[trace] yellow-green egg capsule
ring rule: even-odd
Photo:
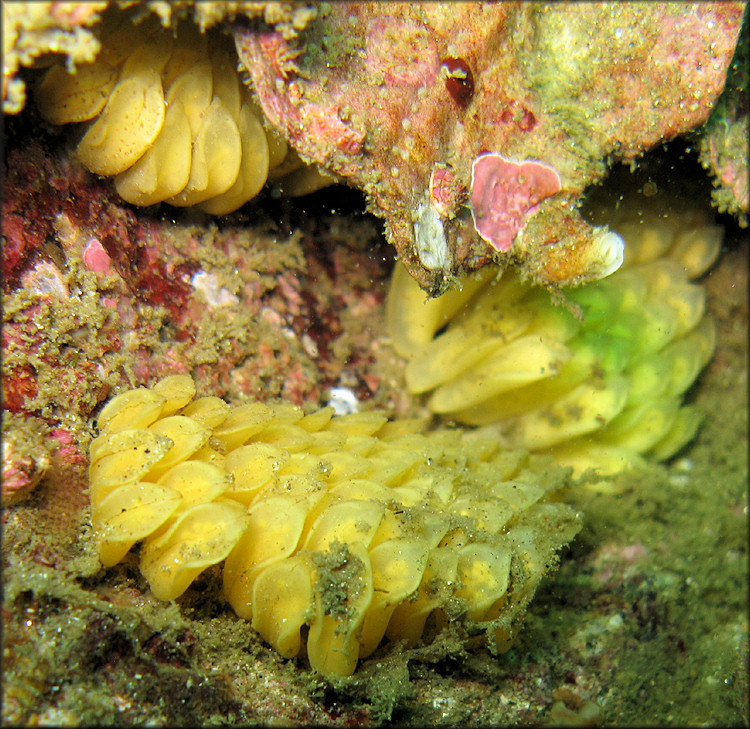
[[[669,257],[680,264],[688,278],[692,279],[697,278],[705,273],[715,261],[720,251],[723,238],[723,229],[716,225],[703,225],[699,224],[681,230],[675,237],[674,243],[669,253]]]
[[[378,444],[378,439],[368,434],[347,434],[343,446],[346,452],[352,453],[356,455],[365,457],[371,454]]]
[[[411,392],[418,393],[429,391],[459,375],[497,352],[507,342],[523,333],[531,323],[533,316],[530,310],[519,308],[497,318],[493,326],[477,326],[475,330],[468,329],[471,323],[467,322],[467,330],[455,329],[439,336],[425,347],[423,356],[409,364],[405,372],[407,384]],[[484,312],[480,318],[484,321]]]
[[[397,266],[394,270],[391,292],[386,300],[386,309],[390,333],[396,350],[403,355],[408,355],[430,342],[436,332],[448,322],[456,312],[470,300],[474,294],[496,274],[487,267],[461,281],[458,286],[448,291],[441,297],[429,299],[411,277],[403,266]]]
[[[428,301],[400,264],[395,268],[388,297],[387,314],[389,333],[397,352],[406,357],[405,384],[433,412],[450,421],[494,427],[504,446],[532,448],[562,457],[562,462],[588,463],[582,452],[584,434],[598,453],[590,462],[633,464],[643,462],[637,452],[625,457],[626,443],[655,455],[670,451],[655,448],[654,439],[671,427],[662,400],[681,395],[695,379],[713,351],[712,326],[705,316],[705,290],[689,280],[705,272],[720,249],[721,229],[710,224],[705,215],[676,200],[660,209],[639,195],[620,199],[605,210],[597,208],[595,192],[586,204],[587,214],[595,225],[608,225],[625,239],[625,260],[622,268],[604,279],[550,295],[509,271],[488,267],[485,274],[462,278],[448,294]],[[574,457],[566,458],[562,446],[566,440],[574,445]],[[608,423],[627,407],[628,427],[623,416],[608,430]]]
[[[491,396],[556,374],[562,364],[571,356],[571,352],[563,343],[555,341],[546,341],[537,336],[524,336],[502,347],[483,363],[481,368],[464,373],[450,382],[439,387],[430,399],[430,406],[435,412],[442,413],[472,406]]]
[[[694,437],[703,418],[703,414],[694,406],[687,405],[678,410],[670,428],[658,442],[653,445],[648,454],[659,460],[670,458],[689,442]]]
[[[596,441],[608,445],[616,445],[640,453],[646,452],[668,432],[677,413],[681,402],[676,398],[661,401],[642,403],[631,408],[627,408],[595,435]]]
[[[657,219],[652,220],[624,221],[615,225],[615,230],[626,242],[624,253],[623,268],[654,260],[664,255],[673,243],[674,237],[674,228]]]
[[[408,435],[419,434],[425,428],[426,422],[423,418],[412,418],[386,422],[378,432],[378,437],[383,441],[391,441],[404,435]]]
[[[304,416],[304,412],[301,407],[288,403],[277,403],[269,405],[273,413],[273,418],[274,424],[295,424],[300,422]]]
[[[551,449],[549,453],[561,466],[573,468],[574,472],[578,474],[584,474],[590,471],[600,476],[606,476],[613,475],[632,468],[645,466],[646,461],[638,453],[622,447],[605,446],[595,442],[588,437],[583,439],[576,439]],[[596,482],[588,487],[596,491],[609,491],[609,483],[603,488]]]

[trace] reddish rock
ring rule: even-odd
[[[236,44],[269,121],[284,133],[305,160],[321,164],[367,194],[371,210],[386,220],[386,234],[411,272],[433,294],[444,288],[451,276],[510,256],[539,282],[562,284],[598,277],[617,261],[600,242],[606,237],[578,224],[577,200],[588,185],[604,176],[612,159],[634,159],[650,147],[703,124],[721,92],[739,34],[743,11],[743,2],[671,3],[339,3],[318,9],[318,16],[295,39],[259,22],[235,30]],[[487,151],[515,161],[534,160],[558,172],[561,190],[536,213],[511,225],[499,244],[488,243],[475,229],[470,209],[461,200],[461,190],[469,189],[473,162]],[[580,237],[538,235],[550,227],[541,220],[520,246],[505,239],[523,230],[525,221],[544,216],[571,218],[570,230],[584,230]],[[455,197],[435,196],[435,169],[450,169]]]

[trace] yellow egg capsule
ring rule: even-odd
[[[192,401],[196,393],[196,388],[193,379],[187,375],[170,375],[157,382],[151,389],[152,392],[164,398],[164,403],[161,414],[161,418],[172,415]]]
[[[312,667],[327,677],[352,675],[357,664],[361,629],[373,596],[372,571],[369,556],[363,543],[355,542],[335,551],[314,555],[317,579],[313,583],[316,589],[315,614],[310,626],[307,643],[307,654]],[[334,573],[338,578],[338,583],[332,590],[326,577],[320,578],[321,571]]]
[[[101,436],[92,442],[89,475],[90,490],[92,503],[96,504],[115,488],[124,484],[136,482],[145,479],[157,463],[161,461],[174,445],[171,439],[160,434],[146,430],[138,429],[123,431],[109,435]]]
[[[152,468],[149,473],[150,478],[157,479],[173,466],[187,459],[206,443],[211,433],[210,429],[204,425],[186,416],[173,415],[159,420],[150,426],[150,430],[169,438],[174,443],[166,455],[156,464]]]
[[[111,566],[119,562],[136,542],[148,536],[164,523],[176,511],[181,501],[181,494],[168,486],[143,482],[122,485],[110,493],[92,510],[92,524],[99,534],[99,558],[105,566]]]
[[[189,460],[173,466],[158,479],[158,484],[176,491],[181,497],[178,513],[182,513],[199,504],[211,502],[226,492],[231,488],[231,479],[224,470],[216,465],[201,461]]]
[[[281,468],[290,458],[289,452],[276,446],[264,443],[253,443],[245,446],[241,446],[229,452],[224,458],[224,468],[233,478],[232,497],[241,503],[249,505],[256,493],[276,476]]]
[[[299,553],[286,560],[275,562],[263,568],[253,584],[251,602],[253,607],[252,627],[285,658],[292,658],[301,651],[301,628],[309,622],[313,613],[315,601],[313,586],[315,577],[313,565],[309,555],[305,553]]]
[[[114,89],[101,115],[85,133],[76,150],[76,155],[89,170],[97,174],[107,176],[116,175],[134,164],[154,141],[161,130],[165,116],[164,98],[158,70],[150,68],[142,68],[135,71],[132,76],[120,82]]]
[[[165,401],[163,397],[149,389],[141,387],[120,394],[108,402],[102,410],[97,420],[99,430],[104,433],[112,433],[127,429],[145,428],[152,424],[160,417]]]
[[[510,550],[479,543],[465,545],[459,551],[457,570],[457,576],[461,586],[455,592],[456,597],[466,600],[469,617],[480,622],[496,603],[503,598],[509,587],[511,560]]]
[[[428,548],[427,544],[405,539],[391,539],[371,549],[369,553],[373,578],[373,598],[363,623],[358,656],[362,658],[369,656],[380,644],[396,606],[414,594],[418,588],[427,562]]]
[[[147,539],[142,550],[140,567],[155,596],[163,600],[173,600],[180,596],[202,571],[208,567],[225,559],[246,529],[247,519],[244,508],[235,502],[225,501],[198,505],[183,514],[166,532],[153,539]]]
[[[388,638],[393,641],[404,640],[409,647],[416,645],[424,630],[425,623],[430,613],[444,604],[453,591],[453,586],[456,581],[458,566],[458,553],[451,547],[436,547],[429,552],[416,597],[401,603],[394,609],[386,631]]]
[[[178,193],[185,188],[190,177],[191,161],[191,136],[190,127],[182,101],[178,98],[167,102],[163,125],[159,134],[153,143],[135,163],[115,176],[114,183],[118,194],[126,201],[139,206],[147,206],[155,204]]]
[[[223,423],[227,416],[230,410],[229,405],[218,397],[210,396],[195,399],[183,408],[182,414],[195,420],[205,425],[213,430]]]
[[[309,503],[296,501],[287,497],[277,496],[256,504],[248,510],[248,528],[228,557],[224,567],[224,594],[237,614],[246,619],[253,618],[252,597],[254,583],[261,570],[270,564],[287,558],[294,552],[298,545],[309,509]]]
[[[80,64],[72,73],[62,66],[53,66],[38,86],[36,94],[37,103],[41,114],[50,123],[59,125],[90,120],[99,114],[106,104],[115,85],[118,73],[113,67],[105,63],[97,64]]]
[[[219,427],[214,429],[212,434],[214,438],[218,440],[226,451],[230,451],[246,443],[250,438],[264,429],[274,418],[273,411],[267,405],[260,403],[249,403],[234,408]]]

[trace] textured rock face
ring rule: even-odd
[[[297,38],[289,39],[266,25],[239,28],[234,35],[240,56],[249,72],[266,116],[307,160],[319,163],[367,193],[372,210],[386,220],[386,231],[412,275],[433,294],[445,288],[451,276],[478,268],[491,259],[516,262],[539,283],[567,284],[606,275],[617,267],[621,253],[609,237],[583,223],[574,205],[585,187],[605,174],[607,158],[633,159],[648,148],[704,123],[721,91],[740,30],[743,3],[667,4],[642,3],[476,4],[336,3],[320,13]],[[471,172],[476,159],[489,151],[518,164],[516,177],[503,176],[509,188],[494,196],[498,202],[528,197],[529,182],[521,172],[541,162],[561,179],[559,192],[550,186],[514,219],[512,243],[483,234],[470,208],[473,199],[487,199]]]

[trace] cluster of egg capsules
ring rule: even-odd
[[[232,40],[218,31],[200,32],[192,22],[182,20],[174,31],[163,28],[153,15],[139,24],[112,21],[100,31],[101,49],[95,60],[70,70],[61,62],[49,68],[35,90],[36,103],[44,119],[56,125],[88,122],[74,153],[90,172],[111,177],[121,198],[135,205],[146,206],[163,201],[176,206],[196,206],[213,215],[229,214],[257,195],[269,177],[283,178],[283,190],[286,195],[305,194],[333,181],[331,177],[303,164],[282,138],[264,129],[262,113],[239,78]]]
[[[384,638],[416,644],[430,615],[470,618],[470,625],[481,624],[499,649],[505,646],[541,578],[555,562],[555,552],[575,535],[580,526],[578,514],[554,498],[560,482],[542,480],[527,468],[527,454],[502,450],[494,439],[453,430],[423,433],[420,420],[389,421],[383,413],[367,412],[336,416],[330,406],[305,415],[300,407],[252,402],[232,408],[218,397],[195,398],[193,379],[175,374],[149,388],[138,388],[118,395],[105,406],[98,419],[100,434],[90,446],[90,497],[100,559],[106,567],[117,563],[141,540],[140,567],[154,594],[165,601],[179,597],[203,570],[224,560],[223,583],[226,600],[284,657],[296,656],[304,646],[311,666],[327,676],[350,676],[360,658],[370,655]]]
[[[567,306],[554,301],[546,290],[529,285],[514,271],[488,267],[461,280],[457,287],[440,297],[429,301],[400,264],[395,268],[387,304],[388,328],[395,349],[409,361],[404,374],[407,389],[414,394],[428,393],[428,408],[447,419],[471,425],[494,425],[504,446],[548,453],[561,465],[572,466],[577,476],[592,468],[602,475],[613,474],[642,461],[644,456],[657,461],[671,457],[694,436],[702,416],[694,406],[682,404],[682,396],[708,362],[715,348],[715,327],[705,313],[705,290],[691,281],[704,273],[714,261],[721,247],[722,230],[699,212],[651,204],[632,198],[608,209],[608,217],[601,216],[626,241],[623,268],[603,280],[563,291]]]

